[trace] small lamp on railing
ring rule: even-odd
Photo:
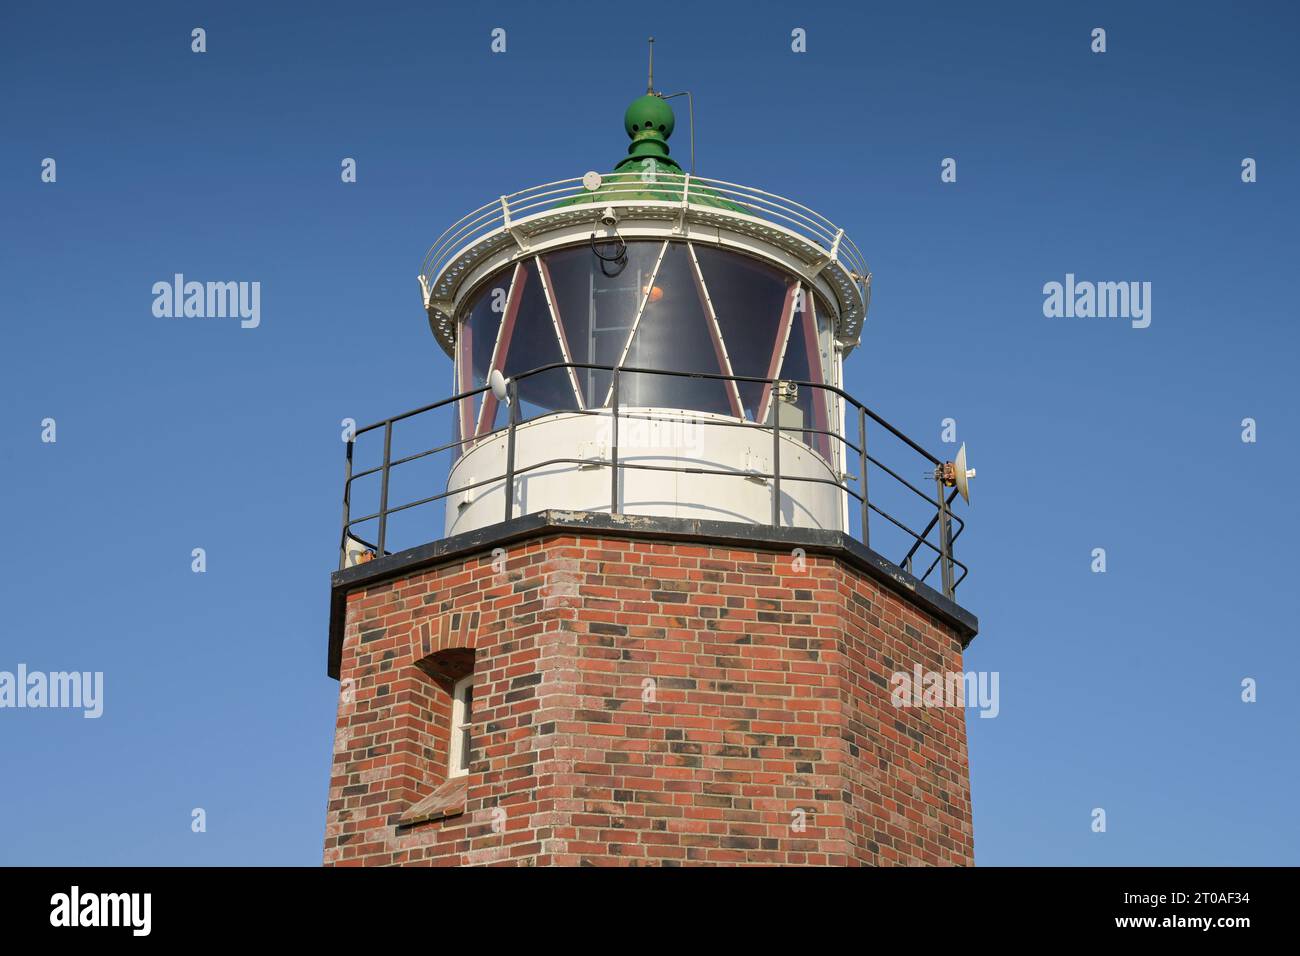
[[[497,401],[509,405],[509,400],[508,388],[509,382],[499,369],[493,369],[490,373],[488,379],[489,387]]]

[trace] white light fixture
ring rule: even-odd
[[[488,383],[492,393],[500,403],[508,404],[508,393],[507,389],[508,381],[499,369],[493,369],[490,373],[488,379]]]

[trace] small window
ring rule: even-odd
[[[450,736],[448,777],[464,776],[468,771],[471,747],[471,721],[474,679],[472,674],[456,681],[453,691],[452,714]]]

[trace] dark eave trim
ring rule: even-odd
[[[745,547],[757,550],[783,550],[800,547],[809,553],[832,556],[845,561],[956,631],[964,649],[978,633],[978,619],[970,612],[843,532],[808,528],[777,528],[752,524],[695,519],[547,510],[442,539],[332,573],[327,671],[330,676],[339,679],[347,595],[358,588],[366,588],[431,567],[525,539],[558,534],[588,534]]]

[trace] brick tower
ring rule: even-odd
[[[933,457],[843,390],[843,360],[858,344],[870,297],[870,272],[845,232],[811,210],[768,192],[693,176],[668,155],[675,119],[666,95],[651,90],[627,109],[628,155],[613,170],[509,194],[466,216],[433,245],[420,276],[431,329],[455,368],[451,397],[357,430],[348,444],[340,570],[333,574],[328,669],[341,682],[324,851],[326,865],[971,864],[973,844],[964,710],[951,706],[897,706],[890,687],[896,674],[957,674],[978,622],[953,599],[966,568],[952,554],[963,523],[951,510],[971,471]]]

